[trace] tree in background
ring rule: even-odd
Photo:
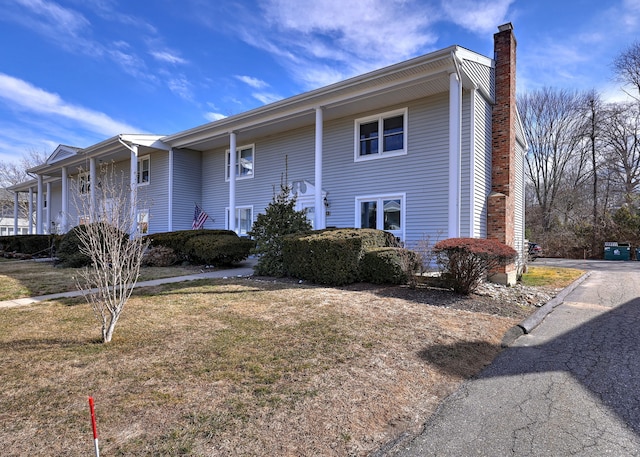
[[[77,183],[71,186],[77,214],[88,216],[91,222],[76,232],[79,242],[81,253],[90,258],[90,265],[81,270],[76,282],[101,325],[102,341],[107,344],[111,341],[116,324],[138,280],[143,254],[148,245],[148,239],[137,233],[137,217],[135,211],[138,202],[136,188],[131,188],[123,173],[117,172],[113,164],[101,167],[96,186],[96,198],[93,204],[88,194],[80,192]]]
[[[556,223],[556,219],[562,215],[566,219],[567,213],[575,203],[572,191],[576,186],[583,185],[586,176],[589,172],[587,152],[584,147],[583,137],[585,94],[563,90],[546,88],[519,96],[517,103],[529,148],[526,157],[526,174],[533,191],[539,210],[541,230],[548,233]]]
[[[620,82],[634,86],[634,89],[638,91],[638,94],[630,95],[637,99],[640,92],[640,42],[636,42],[631,45],[624,51],[614,59],[613,66],[617,78]]]

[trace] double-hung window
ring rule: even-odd
[[[249,145],[247,146],[243,146],[236,149],[236,156],[235,173],[236,179],[252,178],[254,175],[254,145]],[[230,180],[230,161],[231,163],[230,151],[226,151],[226,180]]]
[[[372,159],[406,154],[407,148],[407,115],[408,109],[403,109],[364,118],[356,119],[355,124],[355,161],[368,160]]]
[[[253,222],[253,206],[242,206],[236,207],[235,216],[235,227],[236,233],[240,236],[248,236],[248,232],[251,230]],[[229,207],[226,210],[226,224],[227,230],[229,227]]]
[[[363,228],[370,228],[388,231],[392,233],[400,239],[404,239],[405,201],[405,194],[392,194],[394,195],[365,196],[356,198],[356,227]]]
[[[144,185],[149,184],[150,180],[150,158],[147,154],[147,156],[139,157],[137,165],[137,185]]]

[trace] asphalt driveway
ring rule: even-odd
[[[602,261],[579,261],[556,259],[538,259],[535,264],[564,266],[591,270],[592,274],[570,293],[531,333],[521,336],[475,379],[467,382],[455,393],[451,395],[428,421],[422,434],[411,441],[406,440],[376,454],[380,456],[569,456],[633,456],[640,455],[640,301],[640,262]]]

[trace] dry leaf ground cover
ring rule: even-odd
[[[209,456],[365,456],[404,432],[416,433],[437,404],[464,379],[476,373],[496,356],[503,333],[521,318],[465,310],[462,302],[476,308],[491,301],[485,296],[462,297],[440,290],[429,304],[429,291],[359,285],[348,288],[331,288],[256,278],[225,280],[206,280],[138,290],[126,307],[111,344],[99,344],[99,330],[89,308],[81,299],[51,302],[32,306],[0,310],[0,386],[0,448],[5,456],[87,456],[93,451],[87,396],[95,397],[102,454],[135,456],[184,455]],[[518,304],[527,315],[533,308]]]

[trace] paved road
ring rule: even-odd
[[[605,456],[640,456],[640,262],[560,261],[545,259],[539,264],[586,267],[594,272],[529,334],[524,335],[503,352],[478,378],[465,383],[459,390],[447,399],[426,425],[423,433],[411,442],[399,444],[382,455],[398,457],[423,456]]]

